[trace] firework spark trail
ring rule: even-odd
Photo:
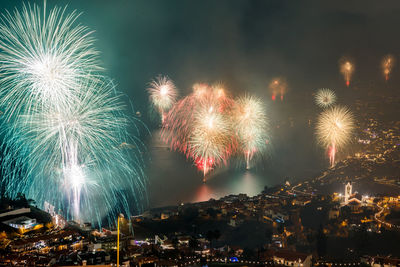
[[[265,108],[259,98],[248,96],[239,98],[235,101],[231,98],[222,85],[218,84],[211,87],[206,84],[195,84],[193,87],[193,93],[179,101],[173,106],[167,115],[163,125],[162,139],[174,150],[185,154],[187,158],[193,159],[198,169],[202,171],[205,179],[206,174],[215,167],[221,164],[227,164],[231,156],[239,151],[244,154],[247,168],[250,168],[251,162],[255,155],[262,156],[266,151],[268,140],[268,123]]]
[[[386,82],[389,78],[389,76],[395,63],[395,60],[393,56],[392,55],[388,55],[383,58],[381,67],[382,67],[383,74],[385,78]]]
[[[260,99],[252,96],[244,96],[236,99],[233,117],[234,124],[234,128],[237,134],[239,141],[239,146],[244,154],[246,162],[246,168],[250,169],[250,162],[256,153],[257,154],[262,155],[267,150],[268,130],[268,124],[265,107]]]
[[[90,36],[91,32],[84,26],[74,26],[79,15],[74,12],[65,16],[65,9],[53,8],[47,16],[37,5],[32,6],[23,4],[22,11],[16,10],[12,13],[8,12],[2,16],[0,26],[0,62],[2,67],[0,71],[1,76],[0,103],[4,109],[4,113],[7,119],[29,112],[34,109],[39,108],[42,104],[51,103],[60,109],[74,102],[74,91],[80,79],[93,79],[97,78],[89,73],[100,70],[97,51],[93,47],[93,40]]]
[[[171,109],[166,116],[164,121],[162,135],[163,140],[174,150],[185,154],[188,158],[193,156],[188,145],[189,140],[189,136],[193,130],[196,112],[203,106],[208,105],[221,113],[228,112],[232,109],[234,102],[227,94],[221,85],[211,87],[206,84],[193,84],[193,93],[178,101]]]
[[[3,180],[6,186],[6,194],[12,196],[21,191],[41,205],[46,201],[55,205],[57,210],[61,209],[67,217],[78,219],[88,219],[94,223],[100,224],[105,216],[110,224],[120,212],[130,213],[129,204],[136,203],[143,195],[144,185],[143,160],[140,149],[144,146],[136,136],[130,137],[127,128],[132,122],[123,114],[124,108],[112,82],[100,75],[91,74],[101,69],[97,65],[97,53],[92,47],[92,41],[86,28],[82,26],[73,26],[77,17],[74,11],[71,15],[64,15],[65,9],[54,8],[47,17],[37,6],[23,6],[22,12],[17,11],[4,15],[0,27],[0,61],[2,65],[0,83],[0,104],[5,113],[3,124],[3,150],[5,154],[2,164]],[[133,196],[128,195],[125,191],[135,192]]]
[[[271,92],[271,98],[274,102],[276,100],[276,96],[280,96],[281,101],[283,101],[284,95],[286,94],[288,87],[287,89],[287,84],[285,80],[282,78],[276,78],[272,80],[269,85],[269,88]]]
[[[234,106],[234,101],[229,96],[221,84],[210,86],[206,84],[194,84],[192,93],[176,103],[171,109],[167,115],[163,124],[162,139],[174,150],[185,154],[187,158],[193,159],[197,167],[202,170],[204,175],[215,166],[225,162],[236,150],[237,146],[237,142],[232,133],[230,119],[232,110]],[[205,127],[215,124],[217,128],[219,124],[224,127],[218,131],[213,127],[209,128]],[[227,131],[228,127],[230,129],[229,136]],[[221,135],[216,134],[220,131]],[[211,144],[214,144],[214,149]],[[228,143],[228,137],[230,138]]]
[[[226,161],[231,153],[229,149],[232,136],[231,125],[224,114],[215,109],[213,106],[204,102],[195,115],[194,127],[193,131],[189,137],[189,146],[197,163],[200,163],[203,170],[204,177],[210,169],[214,166]]]
[[[107,215],[110,224],[119,212],[129,213],[128,203],[134,204],[143,197],[144,183],[144,174],[142,169],[143,160],[140,155],[140,148],[145,147],[138,140],[130,139],[126,130],[129,120],[123,113],[124,108],[120,100],[120,96],[115,94],[115,89],[111,81],[82,83],[81,93],[78,97],[78,101],[68,109],[61,113],[53,112],[39,112],[31,114],[17,127],[19,130],[17,143],[10,143],[13,152],[23,146],[24,152],[21,156],[27,162],[22,165],[28,178],[22,181],[11,179],[9,192],[25,192],[39,203],[46,201],[52,203],[76,219],[90,219],[97,223],[101,222],[103,216]],[[124,187],[135,194],[134,198],[122,191]],[[128,143],[132,144],[133,149],[129,149]],[[99,206],[93,203],[105,203]]]
[[[325,88],[318,90],[315,96],[315,101],[318,106],[324,108],[326,108],[336,103],[336,97],[337,99],[335,92],[329,89]]]
[[[346,86],[349,87],[350,83],[351,77],[354,71],[354,64],[350,62],[351,61],[344,58],[343,57],[340,61],[340,71],[343,75],[346,82]]]
[[[165,142],[170,145],[171,149],[178,151],[184,154],[189,158],[190,154],[188,147],[188,137],[192,130],[194,118],[195,111],[201,98],[205,96],[208,89],[208,85],[203,85],[195,84],[193,87],[193,93],[190,95],[185,97],[176,103],[171,109],[166,116],[163,124],[162,137]]]
[[[330,159],[330,165],[334,167],[335,161],[335,156],[338,149],[340,149],[349,143],[350,139],[354,126],[354,120],[352,115],[348,108],[339,106],[334,107],[330,108],[321,113],[318,119],[316,130],[317,139],[318,143],[325,147],[327,147]]]
[[[172,80],[165,76],[160,75],[156,79],[152,80],[149,86],[148,91],[150,95],[150,101],[154,107],[160,113],[162,122],[163,123],[165,118],[165,114],[173,105],[176,101],[177,93],[175,85]]]

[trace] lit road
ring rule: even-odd
[[[376,221],[391,228],[393,227],[398,228],[400,228],[400,225],[397,225],[389,223],[380,219],[381,214],[384,212],[385,208],[380,205],[381,204],[380,202],[375,205],[378,207],[379,211],[376,213],[375,213],[374,217]]]

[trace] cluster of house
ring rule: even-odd
[[[43,262],[44,266],[51,263],[64,265],[87,264],[110,264],[116,259],[117,232],[104,229],[101,231],[93,230],[90,225],[78,225],[71,222],[68,227],[64,229],[57,224],[52,228],[37,234],[23,234],[35,229],[39,229],[43,223],[37,221],[32,214],[31,208],[23,208],[0,213],[0,226],[7,227],[19,232],[20,236],[9,240],[5,246],[9,253],[7,257],[1,255],[0,263],[21,262]],[[267,251],[262,252],[258,257],[260,264],[305,267],[311,266],[312,254],[304,254],[289,250],[294,246],[288,246],[288,239],[291,235],[304,236],[304,230],[300,217],[300,210],[309,204],[315,196],[311,194],[300,194],[296,196],[289,186],[280,186],[253,197],[249,197],[243,194],[227,196],[218,200],[212,200],[205,202],[190,204],[197,211],[195,216],[205,219],[212,217],[227,222],[230,227],[237,227],[246,221],[249,216],[261,222],[271,223],[275,227],[290,222],[279,234],[274,230],[272,237],[272,243]],[[209,240],[201,236],[196,237],[196,249],[192,248],[190,242],[195,237],[182,234],[168,238],[163,235],[157,235],[153,238],[142,240],[135,239],[132,233],[120,237],[121,254],[124,261],[139,265],[153,263],[161,266],[182,266],[194,264],[211,257],[215,260],[224,261],[242,261],[247,264],[258,264],[245,257],[243,249],[239,247],[225,245],[211,250]],[[354,207],[367,208],[373,206],[374,198],[360,195],[353,192],[352,183],[346,183],[344,194],[336,194],[337,205],[329,210],[328,215],[330,219],[338,218],[343,207],[350,207],[354,211]],[[146,220],[162,221],[170,219],[175,216],[179,217],[187,206],[181,206],[159,209],[131,218],[131,223],[137,223]],[[369,258],[369,264],[373,266],[383,261],[382,257]],[[51,205],[47,205],[47,212],[53,212],[52,221],[56,216]],[[352,212],[356,214],[364,214],[358,212]]]

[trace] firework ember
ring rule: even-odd
[[[268,139],[268,124],[265,107],[260,99],[252,96],[239,97],[235,102],[235,106],[233,119],[236,132],[239,139],[239,145],[244,155],[246,163],[246,168],[250,170],[250,162],[255,155],[262,155],[266,151]]]
[[[151,82],[148,91],[150,95],[150,101],[156,110],[160,113],[162,121],[163,123],[165,116],[165,112],[167,112],[173,105],[176,102],[177,94],[176,88],[172,80],[165,76],[159,76]]]
[[[352,64],[349,60],[345,59],[341,59],[340,64],[340,71],[343,75],[346,83],[346,86],[349,87],[350,83],[351,77],[354,71],[354,64]]]
[[[333,166],[335,165],[335,156],[337,151],[342,148],[349,143],[354,126],[354,121],[353,116],[349,110],[345,107],[336,106],[326,110],[320,114],[317,124],[316,128],[316,132],[318,143],[327,148],[328,148],[330,161],[330,165]]]
[[[325,89],[319,89],[316,94],[315,97],[315,101],[317,105],[323,108],[329,107],[329,106],[333,105],[336,101],[336,94],[332,90],[324,88]]]
[[[282,102],[285,94],[286,94],[287,90],[287,85],[286,81],[282,78],[275,78],[270,82],[269,87],[271,94],[271,98],[274,102],[275,101],[277,96],[279,96]]]
[[[388,55],[384,57],[382,61],[382,68],[383,74],[385,78],[386,82],[389,78],[389,76],[395,63],[395,60],[393,56],[392,55]]]

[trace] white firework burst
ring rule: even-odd
[[[171,80],[166,76],[162,76],[160,75],[150,83],[148,90],[150,96],[150,100],[153,106],[158,110],[161,115],[163,121],[165,116],[165,112],[169,110],[173,105],[176,101],[177,95],[177,91],[175,85],[172,80]]]
[[[316,128],[316,132],[318,143],[325,147],[329,149],[329,152],[331,164],[333,166],[335,162],[335,157],[336,151],[344,146],[349,143],[351,135],[353,131],[354,127],[354,119],[352,114],[348,108],[339,106],[335,106],[326,110],[320,114],[317,124]]]
[[[2,16],[0,23],[0,106],[6,118],[2,122],[3,139],[2,148],[3,154],[1,167],[2,173],[1,180],[4,193],[14,198],[18,191],[35,200],[40,205],[47,201],[63,212],[67,219],[84,219],[100,225],[105,218],[110,224],[120,212],[131,213],[133,203],[138,210],[145,184],[141,149],[143,145],[138,137],[139,128],[135,128],[137,135],[132,137],[127,133],[131,121],[123,114],[124,108],[116,89],[111,81],[99,74],[98,53],[93,47],[93,41],[87,28],[75,23],[78,16],[75,12],[65,15],[65,9],[53,8],[48,14],[37,6],[23,5],[22,11],[8,12]]]
[[[315,101],[317,105],[323,108],[325,108],[335,104],[337,98],[335,93],[334,91],[330,89],[325,88],[323,89],[319,89],[316,94],[315,97]]]
[[[90,36],[91,32],[86,27],[74,24],[79,15],[74,12],[65,16],[65,9],[55,8],[46,13],[46,9],[42,10],[36,5],[23,5],[21,12],[16,9],[13,13],[7,12],[2,16],[0,26],[0,61],[1,65],[0,72],[0,103],[6,116],[9,120],[13,115],[25,114],[45,103],[50,103],[55,107],[61,109],[75,101],[73,92],[78,85],[80,80],[95,78],[90,74],[99,70],[98,53],[93,47],[93,40]]]
[[[50,105],[42,110],[21,117],[15,124],[10,135],[14,136],[13,140],[7,143],[8,148],[18,155],[19,162],[18,167],[24,170],[25,180],[10,178],[9,190],[17,192],[24,192],[39,203],[50,202],[76,220],[85,219],[100,223],[103,217],[112,216],[122,211],[129,211],[129,203],[135,203],[130,196],[119,191],[119,188],[127,188],[133,191],[139,199],[144,190],[144,175],[141,169],[142,160],[139,149],[144,146],[137,140],[131,139],[127,132],[129,120],[123,113],[124,107],[120,99],[120,95],[116,94],[114,85],[108,80],[83,82],[78,88],[80,93],[76,97],[76,101],[67,109],[60,111]],[[13,168],[13,161],[3,161],[3,167]],[[133,144],[134,151],[127,151],[128,143]],[[102,205],[95,205],[96,201],[101,201]]]
[[[238,98],[235,102],[235,107],[233,112],[234,128],[236,130],[239,141],[240,148],[242,149],[246,160],[246,167],[250,169],[250,161],[256,153],[257,154],[261,155],[266,151],[268,136],[268,124],[265,107],[260,99],[253,96],[246,96]]]
[[[232,137],[231,124],[226,116],[217,110],[211,105],[203,104],[201,108],[196,112],[193,126],[193,130],[189,138],[189,148],[196,161],[202,161],[204,176],[213,165],[217,165],[221,162],[224,162],[227,158],[229,154],[229,149]],[[212,164],[204,164],[204,162],[210,163]]]

